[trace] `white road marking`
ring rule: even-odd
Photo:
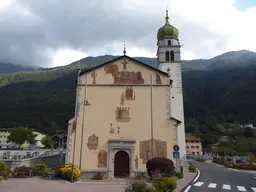
[[[251,187],[254,192],[256,192],[256,188],[255,187]]]
[[[203,182],[198,182],[195,184],[193,185],[196,186],[200,187],[205,183]]]
[[[239,192],[240,191],[246,191],[244,192],[248,191],[242,186],[237,186]]]
[[[225,185],[224,183],[223,188],[223,189],[227,190],[231,190],[231,186],[229,185]]]
[[[198,173],[196,177],[193,181],[194,182],[196,182],[198,179],[200,175],[200,173],[199,169],[197,169],[197,173]]]
[[[188,192],[190,190],[191,186],[192,185],[189,185],[184,192]]]
[[[214,183],[210,183],[208,187],[209,188],[216,188],[217,184]]]

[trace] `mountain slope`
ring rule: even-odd
[[[187,125],[194,124],[200,129],[209,131],[207,121],[214,118],[219,122],[225,122],[256,123],[256,87],[253,86],[256,79],[256,63],[254,60],[254,53],[243,52],[232,52],[218,56],[209,60],[203,60],[183,61],[183,65],[187,70],[183,69],[184,102],[186,122]],[[66,120],[70,119],[74,114],[75,90],[75,81],[78,68],[85,67],[94,66],[112,59],[116,57],[107,55],[98,57],[88,57],[67,66],[48,69],[4,74],[0,74],[0,127],[10,127],[22,125],[45,131],[50,131],[52,122],[56,121],[61,128],[66,128]],[[156,58],[135,58],[150,65],[156,66]],[[195,127],[187,126],[187,131],[195,131]],[[232,62],[237,63],[233,67]]]
[[[34,68],[30,67],[25,67],[18,65],[12,64],[10,63],[0,62],[0,73],[9,73],[18,72],[27,71],[34,70]]]

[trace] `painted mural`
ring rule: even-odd
[[[93,81],[93,84],[96,84],[96,79],[97,75],[96,71],[94,71],[91,73],[91,77]]]
[[[98,143],[99,137],[98,137],[94,134],[93,134],[89,137],[88,138],[87,146],[89,150],[96,150],[98,147]]]
[[[125,121],[129,121],[130,119],[130,108],[128,107],[117,107],[115,112],[116,114],[116,120],[119,121],[123,121],[121,122]]]
[[[161,78],[159,74],[156,74],[156,84],[162,84]]]
[[[150,158],[151,160],[152,154],[151,139],[143,141],[140,142],[140,157],[142,160],[144,165]],[[154,139],[154,148],[155,148],[154,152],[154,156],[157,157],[167,157],[167,142],[159,140]]]
[[[106,74],[110,74],[113,76],[114,80],[114,84],[144,84],[144,80],[140,71],[126,71],[127,69],[126,64],[123,64],[123,70],[125,71],[119,71],[119,69],[117,65],[115,64],[109,64],[104,67],[105,73]]]
[[[100,152],[99,150],[98,157],[98,167],[101,168],[107,168],[107,151],[103,150],[101,150]]]
[[[132,86],[128,87],[127,87],[125,91],[125,99],[128,100],[135,100],[135,93],[132,87]]]

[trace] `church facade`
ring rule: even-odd
[[[137,172],[146,172],[146,161],[153,157],[166,157],[172,159],[173,145],[180,141],[180,132],[177,131],[183,122],[179,119],[172,116],[172,96],[170,91],[173,87],[172,73],[170,68],[165,69],[166,62],[160,58],[167,59],[166,50],[158,51],[159,53],[159,67],[162,70],[157,69],[127,56],[124,49],[124,55],[113,60],[85,71],[79,71],[77,81],[77,91],[75,117],[69,121],[66,163],[73,163],[81,168],[82,173],[82,177],[91,177],[99,172],[103,173],[109,177],[119,177],[132,176]],[[170,59],[172,57],[171,51],[167,51]],[[159,45],[161,43],[159,38],[158,38]],[[175,40],[172,45],[174,47]],[[170,65],[174,63],[169,62]],[[164,51],[166,52],[161,56]]]

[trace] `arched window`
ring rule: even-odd
[[[166,59],[166,61],[169,61],[170,60],[169,55],[170,54],[169,51],[166,51],[165,55]]]
[[[170,53],[171,61],[174,61],[175,59],[174,55],[174,51],[171,51]]]
[[[172,45],[171,44],[171,40],[168,40],[168,46]]]

